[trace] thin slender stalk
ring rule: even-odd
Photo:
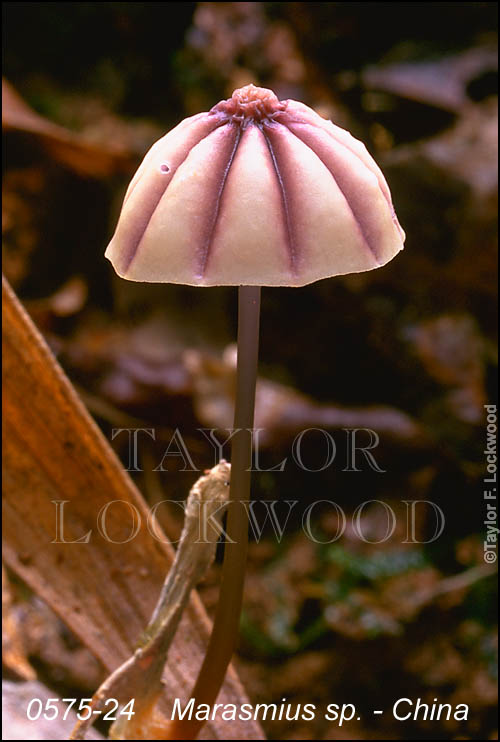
[[[228,666],[237,643],[243,592],[248,540],[248,514],[242,502],[250,499],[251,462],[252,454],[252,430],[254,419],[255,393],[257,373],[261,287],[239,286],[237,379],[234,424],[237,431],[232,440],[230,499],[227,524],[228,539],[225,545],[220,595],[212,632],[204,661],[191,695],[196,701],[196,705],[204,703],[212,706],[216,700],[225,677]],[[167,739],[195,739],[204,723],[195,719],[173,720],[169,725]]]

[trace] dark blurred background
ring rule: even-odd
[[[364,141],[388,179],[398,217],[407,235],[405,251],[381,270],[319,282],[301,289],[263,290],[261,349],[261,395],[256,424],[264,428],[260,466],[268,468],[290,456],[285,470],[255,476],[253,498],[298,500],[280,545],[269,525],[252,545],[238,666],[252,701],[354,702],[363,710],[388,707],[401,695],[471,705],[470,721],[397,724],[387,715],[339,729],[331,723],[267,723],[266,732],[274,739],[495,739],[496,694],[495,578],[483,562],[484,405],[496,400],[497,74],[497,3],[43,3],[3,3],[4,69],[3,270],[109,439],[113,427],[157,427],[157,442],[144,440],[137,482],[148,501],[184,497],[194,477],[172,458],[165,473],[155,472],[175,428],[179,428],[199,469],[213,465],[213,452],[196,428],[231,426],[233,365],[231,351],[236,329],[236,290],[132,284],[116,278],[103,253],[113,231],[127,183],[149,146],[183,117],[205,110],[249,82],[272,88],[280,98],[299,99]],[[376,546],[361,542],[350,527],[340,540],[327,544],[337,529],[335,513],[326,503],[313,512],[320,546],[303,536],[300,517],[312,500],[335,500],[350,517],[359,503],[372,498],[387,502],[399,516],[392,538]],[[334,465],[316,473],[301,471],[290,457],[293,439],[302,428],[327,429],[338,443]],[[440,539],[427,545],[404,544],[404,500],[431,500],[445,512],[446,527]],[[375,454],[385,472],[345,472],[346,427],[372,428],[381,438]],[[309,468],[321,468],[323,437],[311,433],[303,443]],[[217,564],[199,591],[210,613],[217,601]],[[375,542],[386,526],[376,505],[366,512],[366,531]],[[428,540],[433,531],[432,508],[420,507],[417,526],[419,541]],[[34,639],[31,652],[50,686],[54,670]],[[67,683],[85,692],[84,673],[72,659]],[[182,524],[175,508],[163,517],[166,532],[175,538]],[[114,444],[125,460],[128,446],[117,438]]]

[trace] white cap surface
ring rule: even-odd
[[[405,235],[397,220],[384,176],[362,143],[303,104],[290,100],[280,102],[272,91],[250,85],[234,92],[232,98],[205,112],[184,120],[151,148],[129,186],[116,231],[106,253],[120,277],[136,281],[165,282],[204,286],[227,285],[301,286],[326,277],[375,269],[387,263],[402,249]]]

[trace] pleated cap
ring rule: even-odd
[[[304,104],[291,100],[280,101],[271,90],[248,85],[206,112],[187,118],[152,146],[129,185],[114,236],[105,253],[119,275],[133,281],[167,282],[201,286],[230,285],[300,286],[332,276],[370,270],[386,264],[403,248],[405,236],[396,218],[386,180],[364,145],[343,129],[326,120]]]

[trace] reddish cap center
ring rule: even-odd
[[[247,124],[251,121],[258,123],[266,119],[271,119],[278,113],[286,108],[286,102],[280,102],[274,92],[268,89],[250,84],[234,91],[231,98],[220,102],[213,107],[210,112],[212,114],[221,114],[229,120],[242,124]]]

